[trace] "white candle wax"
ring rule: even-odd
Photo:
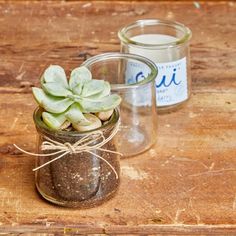
[[[176,55],[172,55],[177,53],[172,51],[164,49],[151,49],[135,47],[130,46],[130,53],[133,53],[141,55],[148,58],[154,62],[156,63],[167,62],[171,61],[176,59]],[[138,35],[131,38],[131,40],[132,40],[139,43],[143,43],[148,45],[165,44],[172,43],[177,41],[177,38],[172,36],[160,34],[145,34],[141,35]]]

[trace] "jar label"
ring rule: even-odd
[[[126,103],[132,104],[134,106],[151,106],[152,104],[152,97],[153,99],[152,93],[154,93],[154,89],[151,84],[147,84],[145,85],[141,85],[138,87],[129,89],[128,91],[123,98],[123,100],[124,98]],[[128,61],[126,68],[125,75],[125,79],[127,84],[134,84],[140,82],[146,78],[150,73],[150,69],[146,70],[148,69],[146,65],[142,63],[138,63],[133,61]]]
[[[156,92],[156,102],[157,106],[167,106],[176,104],[181,102],[187,99],[188,97],[187,74],[187,68],[186,57],[182,58],[182,59],[170,62],[162,63],[156,63],[158,70],[158,74],[155,82]],[[128,63],[126,74],[126,81],[128,84],[140,82],[142,80],[147,77],[150,72],[146,70],[142,65],[134,63]],[[140,97],[136,103],[136,105],[147,105],[147,101],[146,97],[147,95],[142,95],[145,97]],[[141,93],[144,94],[146,93]]]
[[[186,57],[182,58],[182,59],[175,61],[164,63],[156,63],[156,64],[158,68],[158,74],[156,80],[156,100],[157,106],[162,106],[173,105],[181,102],[187,99],[188,97],[187,78]]]

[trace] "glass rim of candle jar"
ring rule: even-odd
[[[159,49],[164,48],[162,49],[176,47],[180,46],[184,44],[190,40],[192,36],[192,33],[190,29],[183,24],[175,21],[156,19],[141,19],[143,20],[138,20],[132,23],[127,25],[119,30],[118,32],[118,36],[121,41],[127,44],[130,44],[135,46],[150,49]],[[175,29],[181,31],[183,34],[183,36],[172,42],[155,44],[143,43],[133,40],[127,35],[128,32],[136,28],[140,28],[141,29],[145,27],[149,27],[150,26],[163,26]],[[144,33],[141,32],[139,35]]]
[[[51,134],[55,135],[55,134],[59,137],[67,136],[72,137],[82,137],[91,133],[98,131],[105,131],[111,128],[118,122],[119,122],[120,118],[119,110],[116,107],[112,116],[109,120],[109,121],[104,124],[100,127],[99,128],[87,131],[71,131],[59,130],[55,130],[46,125],[43,121],[41,117],[44,110],[40,107],[37,107],[34,111],[33,115],[33,119],[36,127],[42,133],[45,135],[51,135]]]
[[[147,58],[139,55],[128,53],[112,52],[108,52],[110,53],[105,53],[96,55],[89,58],[85,61],[83,62],[81,66],[85,66],[86,67],[91,65],[100,61],[104,61],[114,59],[126,59],[135,60],[145,64],[150,68],[150,72],[148,76],[143,80],[135,83],[125,84],[111,84],[111,90],[117,90],[134,89],[154,81],[158,73],[158,69],[154,62]]]

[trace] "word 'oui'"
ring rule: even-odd
[[[171,77],[169,78],[165,75],[162,76],[161,80],[158,79],[157,81],[156,79],[156,88],[165,87],[170,87],[173,83],[174,85],[178,85],[182,82],[181,81],[177,82],[176,79],[176,69],[177,68],[173,69],[173,72]],[[146,78],[145,77],[143,73],[144,72],[141,72],[137,73],[137,74],[135,78],[136,82],[139,82]],[[160,81],[159,83],[158,80]]]

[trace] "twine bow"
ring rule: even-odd
[[[55,151],[50,153],[40,154],[28,152],[22,149],[15,144],[12,144],[20,151],[29,155],[43,157],[51,156],[55,155],[59,155],[51,160],[33,169],[33,172],[69,154],[75,154],[84,152],[89,153],[95,156],[105,162],[112,170],[115,174],[116,175],[116,179],[118,179],[118,175],[114,167],[105,159],[99,155],[93,152],[93,151],[97,150],[106,152],[111,153],[117,154],[122,156],[122,154],[118,152],[101,148],[112,139],[118,131],[119,127],[119,123],[118,123],[110,134],[106,139],[102,131],[95,131],[85,136],[73,144],[69,143],[70,142],[63,143],[53,140],[46,136],[44,138],[48,141],[43,141],[41,146],[41,150],[44,151]],[[96,141],[100,141],[97,144]]]

